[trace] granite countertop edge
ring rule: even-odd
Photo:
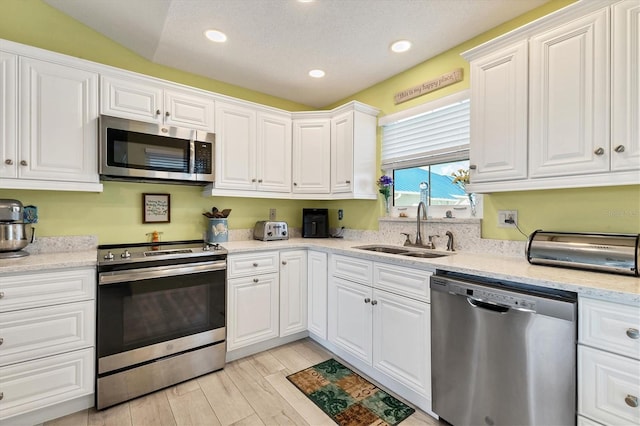
[[[280,250],[311,249],[328,253],[343,254],[367,260],[390,263],[394,265],[412,267],[429,271],[444,270],[474,275],[482,277],[512,281],[527,284],[575,292],[582,296],[603,299],[640,306],[640,278],[631,276],[539,265],[531,265],[525,258],[466,252],[457,252],[451,255],[438,258],[421,259],[360,250],[354,247],[371,244],[355,240],[294,238],[288,240],[267,242],[255,240],[231,241],[222,244],[231,255],[257,251]],[[84,250],[71,252],[32,254],[23,258],[0,260],[0,275],[70,268],[95,267],[97,259],[97,250]]]

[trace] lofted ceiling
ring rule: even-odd
[[[318,108],[326,106],[410,68],[479,34],[545,3],[548,0],[316,0],[304,3],[296,0],[45,0],[45,2],[153,62]],[[227,43],[213,43],[203,36],[208,28],[223,31],[228,37]],[[412,49],[404,53],[391,53],[389,44],[400,39],[407,39],[413,43]],[[318,79],[308,77],[308,71],[316,68],[324,69],[326,77]]]

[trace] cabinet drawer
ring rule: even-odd
[[[259,274],[272,273],[280,271],[278,263],[279,259],[279,252],[253,252],[253,253],[234,255],[229,255],[227,260],[228,270],[228,277],[231,278]]]
[[[4,394],[0,403],[0,420],[70,400],[93,392],[94,372],[94,352],[93,348],[86,349],[8,366],[0,368],[0,391]]]
[[[579,385],[578,406],[578,413],[605,424],[617,425],[640,424],[640,408],[634,407],[640,399],[640,361],[635,360],[587,347],[579,346],[578,355],[578,381]]]
[[[95,299],[96,283],[96,273],[94,268],[84,269],[66,270],[35,273],[8,275],[2,276],[0,280],[0,290],[3,294],[0,300],[0,312],[5,312],[28,308],[38,307],[84,300]]]
[[[22,310],[0,314],[0,336],[3,340],[0,349],[0,366],[78,349],[94,346],[95,316],[94,300],[46,307]]]
[[[423,301],[429,302],[429,282],[432,272],[422,270],[379,263],[374,263],[373,282],[373,286],[378,289],[383,289],[398,294],[406,296]]]
[[[606,350],[640,360],[640,307],[633,306],[586,298],[579,298],[579,316],[580,320],[579,331],[579,341],[583,344]]]
[[[330,268],[332,275],[340,277],[370,286],[373,278],[373,264],[372,262],[351,257],[338,255],[332,255],[331,258],[331,268]]]

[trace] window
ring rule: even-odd
[[[456,176],[468,176],[469,165],[470,109],[468,90],[402,112],[381,118],[380,123],[383,127],[382,152],[382,168],[394,179],[393,192],[393,206],[398,207],[406,207],[417,206],[421,200],[431,207],[429,211],[444,216],[444,211],[454,209],[456,217],[469,217],[471,213],[470,206],[470,198],[464,188],[464,182],[457,182]]]

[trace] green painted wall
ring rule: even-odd
[[[362,229],[377,229],[377,220],[382,211],[382,203],[378,201],[350,200],[321,202],[315,201],[271,200],[223,197],[202,197],[200,188],[185,186],[104,182],[104,193],[0,190],[0,198],[14,198],[39,207],[40,219],[37,229],[40,236],[93,234],[98,236],[100,243],[144,240],[146,233],[156,230],[163,232],[163,239],[200,238],[207,220],[200,214],[213,206],[233,209],[229,222],[231,229],[251,228],[257,220],[267,219],[269,208],[277,207],[279,219],[288,221],[291,227],[301,226],[301,208],[327,206],[331,211],[331,225]],[[310,109],[303,105],[152,63],[119,45],[39,0],[2,0],[0,18],[0,38],[38,47],[240,98],[293,111]],[[523,239],[516,231],[498,229],[495,223],[496,209],[518,209],[521,226],[526,233],[538,228],[583,231],[640,232],[638,207],[640,190],[635,186],[588,189],[517,192],[487,196],[485,202],[485,219],[483,223],[483,235],[490,238]],[[333,107],[354,99],[376,106],[386,115],[468,88],[468,64],[459,56],[461,52],[569,4],[573,0],[554,0],[531,12],[498,27],[392,78],[329,106]],[[464,68],[465,81],[396,106],[392,96],[397,92],[435,77],[458,67]],[[171,193],[171,224],[142,224],[141,199],[144,192]],[[339,224],[335,214],[338,207],[345,210],[345,219]]]

